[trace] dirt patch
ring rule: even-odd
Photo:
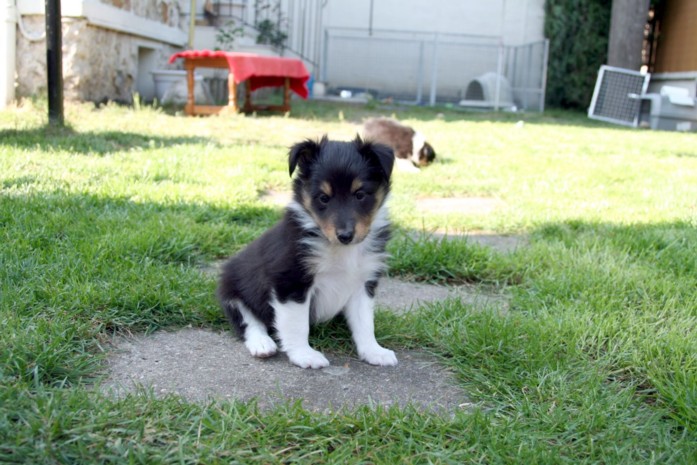
[[[110,376],[101,386],[104,391],[119,395],[136,391],[140,385],[152,389],[157,397],[174,393],[192,402],[204,402],[214,399],[257,400],[261,408],[266,408],[288,401],[301,401],[305,409],[322,412],[365,405],[400,406],[412,405],[425,410],[451,413],[471,406],[464,392],[456,384],[454,377],[434,356],[419,351],[396,351],[400,363],[395,367],[375,367],[362,362],[351,356],[327,353],[332,366],[319,370],[301,369],[290,364],[284,354],[263,360],[252,357],[241,342],[230,332],[218,332],[196,329],[186,329],[175,332],[160,331],[152,335],[115,339],[109,362]]]

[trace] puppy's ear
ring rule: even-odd
[[[395,159],[393,150],[388,146],[383,144],[361,140],[360,136],[358,134],[354,141],[358,150],[363,156],[372,161],[376,162],[383,172],[385,179],[389,179],[393,169]]]
[[[291,147],[289,154],[289,174],[291,177],[297,166],[298,168],[299,165],[301,173],[307,174],[307,166],[316,159],[319,154],[321,147],[326,140],[326,134],[319,143],[309,139],[302,142],[298,143]]]

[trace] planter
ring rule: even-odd
[[[154,79],[155,89],[155,96],[159,102],[162,102],[165,95],[169,89],[179,82],[184,82],[184,87],[186,87],[186,78],[187,74],[185,70],[167,70],[162,69],[150,71]],[[194,78],[197,83],[202,82],[204,76],[195,75]]]

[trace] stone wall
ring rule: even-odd
[[[168,44],[92,25],[84,18],[64,16],[62,20],[62,36],[64,97],[69,100],[100,101],[107,99],[124,102],[132,102],[138,72],[139,48],[145,47],[153,53],[156,68],[165,67],[169,56],[181,49]],[[16,71],[17,79],[16,96],[24,97],[45,93],[47,88],[46,67],[46,40],[30,41],[17,31]],[[104,2],[158,22],[183,29],[178,3],[158,0],[106,0]],[[45,16],[34,15],[22,17],[25,29],[35,34],[45,29]]]
[[[165,24],[170,26],[184,28],[186,25],[180,22],[185,19],[180,16],[181,8],[181,3],[177,0],[101,0],[102,3],[113,6],[122,10],[131,12],[138,16]]]

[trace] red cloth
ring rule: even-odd
[[[252,91],[262,87],[269,87],[284,86],[286,76],[290,79],[290,88],[303,99],[307,98],[309,93],[306,84],[310,76],[302,61],[297,59],[263,56],[254,54],[204,50],[189,50],[173,54],[169,59],[169,63],[173,63],[177,58],[192,59],[208,57],[223,57],[227,60],[230,70],[233,74],[235,82],[239,83],[249,79]]]

